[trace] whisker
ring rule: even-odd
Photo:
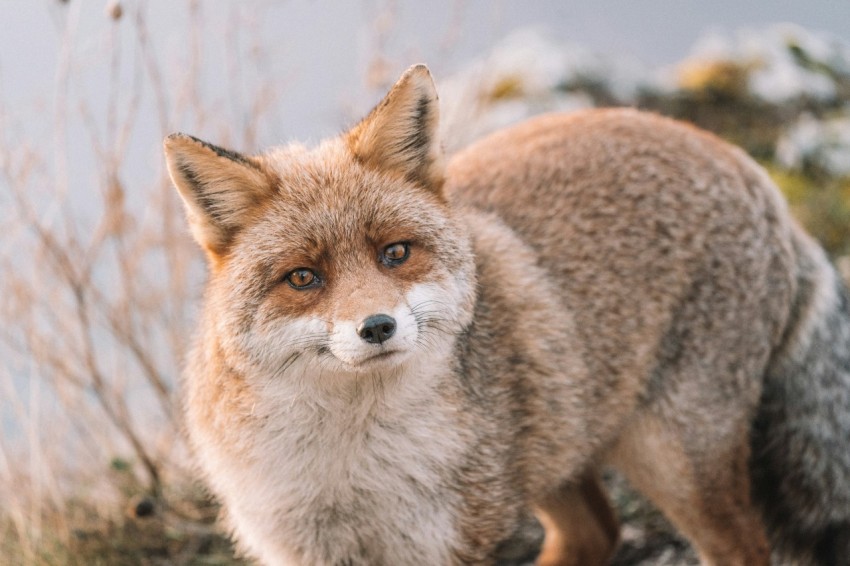
[[[428,299],[430,300],[425,300],[410,306],[411,310],[418,310],[426,306],[434,304],[444,307],[447,310],[452,310],[453,306],[446,303],[435,299]]]
[[[300,356],[302,354],[299,352],[295,352],[286,358],[279,368],[275,373],[275,378],[283,377],[282,376]]]
[[[450,334],[457,333],[460,329],[460,325],[456,319],[447,320],[441,319],[432,319],[423,320],[421,327],[422,331],[434,330]]]
[[[321,339],[325,339],[326,335],[323,333],[315,333],[317,334],[304,335],[296,338],[286,343],[285,345],[294,345],[306,342],[310,342],[315,341]]]

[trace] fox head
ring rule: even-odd
[[[439,101],[428,69],[421,65],[410,68],[371,113],[351,130],[312,149],[291,145],[254,156],[241,155],[183,134],[173,134],[164,141],[169,173],[184,203],[192,233],[206,253],[210,269],[205,311],[208,332],[211,327],[217,347],[226,355],[266,370],[275,379],[331,381],[366,373],[385,372],[446,353],[471,319],[474,297],[474,268],[468,235],[443,195],[444,164],[437,134]]]

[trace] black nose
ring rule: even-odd
[[[369,343],[382,343],[387,340],[394,334],[396,327],[395,320],[390,316],[383,314],[368,316],[357,329],[358,335],[364,340]]]

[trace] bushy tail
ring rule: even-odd
[[[780,554],[782,564],[850,565],[850,294],[820,248],[802,239],[798,244],[798,290],[796,303],[793,307],[783,345],[774,355],[767,373],[760,407],[752,432],[752,479],[754,500],[762,507],[774,547]]]

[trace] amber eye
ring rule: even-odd
[[[408,243],[393,243],[384,248],[381,256],[381,260],[385,265],[392,266],[399,265],[408,259],[410,251]]]
[[[285,277],[285,279],[290,286],[296,289],[305,289],[316,285],[319,283],[319,279],[315,273],[312,270],[304,268],[299,268],[288,273]]]

